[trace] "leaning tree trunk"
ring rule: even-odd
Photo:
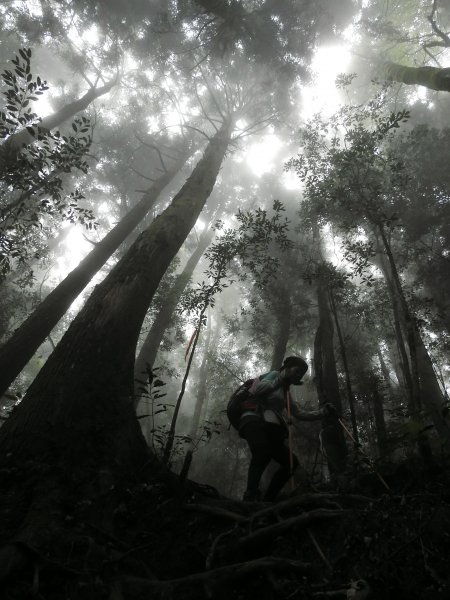
[[[410,85],[421,85],[433,90],[450,92],[450,68],[441,68],[428,66],[418,67],[409,67],[390,62],[384,64],[384,74],[388,80],[394,81]]]
[[[214,185],[230,140],[232,125],[227,121],[210,141],[203,156],[168,208],[144,231],[106,278],[97,286],[36,378],[22,402],[0,430],[0,455],[18,461],[37,459],[68,468],[88,471],[132,472],[147,458],[146,445],[136,418],[133,405],[133,389],[135,349],[143,319],[164,273],[194,225]]]
[[[410,357],[412,376],[415,392],[417,399],[414,406],[418,410],[423,407],[429,414],[438,433],[442,440],[448,440],[450,436],[450,427],[442,413],[445,403],[445,399],[441,390],[432,366],[432,363],[417,326],[414,317],[411,313],[405,296],[392,251],[382,226],[378,229],[385,251],[389,267],[389,272],[386,265],[383,271],[394,305],[396,302],[401,312],[402,321],[406,332]]]
[[[404,323],[402,317],[402,308],[397,295],[394,290],[394,283],[390,269],[387,263],[385,254],[379,245],[379,239],[377,235],[376,239],[377,245],[377,254],[374,262],[383,274],[389,295],[391,299],[393,315],[393,324],[399,360],[398,362],[403,377],[399,378],[397,371],[396,372],[399,383],[403,382],[406,391],[408,395],[408,405],[410,413],[413,414],[420,409],[419,405],[420,401],[416,363],[412,364],[411,357],[408,357],[404,333]]]
[[[271,367],[271,371],[279,369],[285,356],[291,328],[292,306],[292,302],[287,290],[284,286],[277,282],[279,286],[277,290],[277,294],[281,294],[280,303],[277,307],[276,317],[277,323],[275,344],[272,356]]]
[[[36,309],[23,323],[0,349],[0,395],[4,392],[19,374],[36,351],[84,288],[120,245],[140,222],[154,204],[161,192],[170,182],[179,171],[186,159],[186,154],[179,160],[150,187],[139,202],[94,248],[39,305]]]
[[[86,109],[94,100],[107,93],[116,85],[118,79],[114,79],[103,86],[98,88],[92,87],[84,96],[73,102],[64,105],[61,109],[50,115],[42,119],[38,126],[43,129],[50,130],[60,126],[67,120]],[[25,145],[33,143],[37,138],[30,134],[25,128],[10,137],[3,143],[9,150],[18,150]]]
[[[142,374],[147,372],[147,366],[152,367],[165,332],[169,326],[175,309],[182,293],[185,289],[201,257],[212,239],[212,233],[208,230],[203,233],[198,243],[197,247],[187,262],[183,270],[178,276],[174,284],[165,298],[164,303],[155,318],[141,348],[135,363],[135,374],[137,379],[142,379]],[[136,396],[136,402],[139,403],[139,393]]]
[[[334,332],[326,285],[323,281],[319,280],[317,289],[319,312],[319,323],[314,342],[314,358],[316,386],[320,405],[331,403],[336,409],[341,414],[342,409],[333,343]],[[322,440],[331,474],[338,473],[344,470],[346,463],[347,449],[342,429],[334,417],[325,417],[324,422],[324,427],[322,431]]]

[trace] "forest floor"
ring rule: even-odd
[[[0,597],[4,600],[145,600],[152,598],[191,600],[204,598],[245,600],[300,599],[389,599],[428,600],[450,599],[450,468],[444,463],[428,471],[404,463],[394,471],[382,473],[390,491],[373,472],[337,489],[329,485],[315,491],[299,490],[275,503],[242,502],[221,497],[214,489],[188,480],[182,486],[175,477],[153,476],[131,486],[114,486],[102,495],[82,500],[65,500],[62,523],[41,547],[33,547],[20,541],[11,542],[6,532],[2,532],[0,543],[19,546],[27,559],[16,574],[3,582]],[[6,554],[0,550],[0,562]]]

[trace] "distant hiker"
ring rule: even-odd
[[[272,459],[279,464],[279,469],[275,473],[262,499],[272,501],[289,479],[293,470],[298,466],[298,458],[291,454],[286,443],[288,436],[288,424],[283,414],[287,410],[288,394],[290,385],[300,385],[302,379],[308,368],[306,361],[301,357],[291,356],[285,359],[281,368],[263,375],[255,379],[249,389],[252,403],[245,403],[253,408],[244,410],[239,420],[239,433],[248,443],[251,453],[251,459],[248,472],[247,488],[243,500],[253,501],[261,498],[259,484],[263,473]],[[290,413],[294,418],[307,421],[319,420],[334,408],[328,407],[316,411],[308,412],[301,411],[294,403],[290,403]]]

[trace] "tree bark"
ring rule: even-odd
[[[175,309],[181,295],[185,289],[201,257],[211,241],[212,237],[212,233],[208,230],[203,233],[195,250],[187,262],[182,272],[177,278],[172,288],[165,299],[164,304],[159,311],[154,320],[141,348],[135,363],[135,374],[138,379],[142,378],[142,373],[146,372],[146,365],[153,366],[157,353],[165,332],[169,326]]]
[[[390,80],[409,85],[420,85],[433,90],[450,92],[450,68],[441,68],[428,66],[418,67],[409,67],[389,62],[384,64],[384,73],[389,81]]]
[[[201,159],[170,205],[140,236],[124,256],[92,294],[31,386],[24,399],[0,430],[0,453],[4,458],[9,452],[15,461],[37,459],[81,469],[83,473],[91,469],[97,473],[104,468],[113,472],[122,471],[127,475],[148,459],[147,448],[135,415],[133,404],[134,359],[137,340],[145,314],[164,273],[192,228],[213,188],[230,140],[232,127],[231,122],[225,122],[209,143]]]
[[[0,348],[0,394],[4,393],[9,386],[20,373],[30,359],[87,284],[148,212],[159,196],[162,190],[166,187],[179,171],[187,158],[184,154],[179,160],[150,187],[139,202],[93,249],[39,305],[36,309],[13,334],[9,340]]]

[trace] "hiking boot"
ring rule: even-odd
[[[256,502],[261,500],[261,492],[258,490],[248,490],[244,493],[243,497],[243,501],[252,502]]]

